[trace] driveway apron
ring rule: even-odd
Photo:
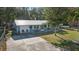
[[[37,37],[25,38],[18,40],[14,40],[12,37],[8,39],[7,42],[7,51],[60,51],[60,49],[51,44],[47,41],[40,37]],[[17,37],[17,36],[16,35],[16,37]]]

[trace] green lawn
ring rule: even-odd
[[[68,30],[63,30],[59,32],[58,32],[56,36],[53,34],[55,33],[46,35],[40,36],[49,42],[55,45],[55,46],[63,48],[67,50],[79,50],[79,45],[73,42],[73,41],[77,41],[78,40],[79,42],[79,32],[78,31]]]

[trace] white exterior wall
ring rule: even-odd
[[[26,30],[27,28],[29,32],[30,30],[28,25],[25,26],[20,26],[20,32],[21,34],[23,29],[25,33],[27,33]]]
[[[19,25],[21,26],[17,26],[17,34],[19,30],[20,33],[23,33],[22,30],[24,30],[24,33],[28,33],[29,31],[30,33],[30,27],[29,29],[30,25]],[[38,25],[38,29],[41,30],[41,26],[44,26],[42,25]],[[47,26],[42,29],[50,28],[48,25],[48,24],[45,25]],[[32,25],[32,29],[31,30],[37,29],[33,27],[36,25]],[[28,32],[27,31],[28,29]]]

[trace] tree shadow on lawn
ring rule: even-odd
[[[67,39],[66,40],[60,37],[59,37],[61,39],[59,42],[61,43],[51,43],[54,44],[56,46],[64,49],[64,51],[79,51],[79,44],[75,43],[73,41],[70,40],[67,40]],[[58,36],[57,36],[58,37]]]
[[[56,32],[62,35],[68,34],[68,32],[64,30],[60,30],[59,32]]]

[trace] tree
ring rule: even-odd
[[[5,21],[8,22],[15,20],[16,16],[16,12],[15,9],[17,8],[12,7],[8,7],[5,9],[6,19]]]
[[[30,13],[29,17],[30,15],[30,19],[35,20],[35,19],[38,20],[43,20],[45,18],[41,15],[43,15],[43,8],[39,7],[38,8],[32,7],[30,7],[29,13]]]
[[[48,23],[52,25],[50,26],[55,26],[55,36],[56,34],[56,29],[58,29],[60,24],[62,24],[66,22],[67,14],[67,10],[68,12],[67,8],[62,8],[58,7],[54,8],[48,7],[50,8],[45,8],[44,11],[44,15],[45,19],[46,19],[50,22]]]
[[[69,26],[73,26],[78,27],[79,17],[79,8],[68,8],[69,12],[68,15],[68,19],[67,19],[69,24],[71,25]]]
[[[1,6],[0,11],[0,21],[2,25],[1,26],[8,28],[7,26],[8,26],[10,22],[11,22],[16,18],[16,14],[15,9],[17,8],[11,7],[4,7],[2,8]]]
[[[0,8],[0,23],[1,27],[5,18],[5,9],[1,7]]]

